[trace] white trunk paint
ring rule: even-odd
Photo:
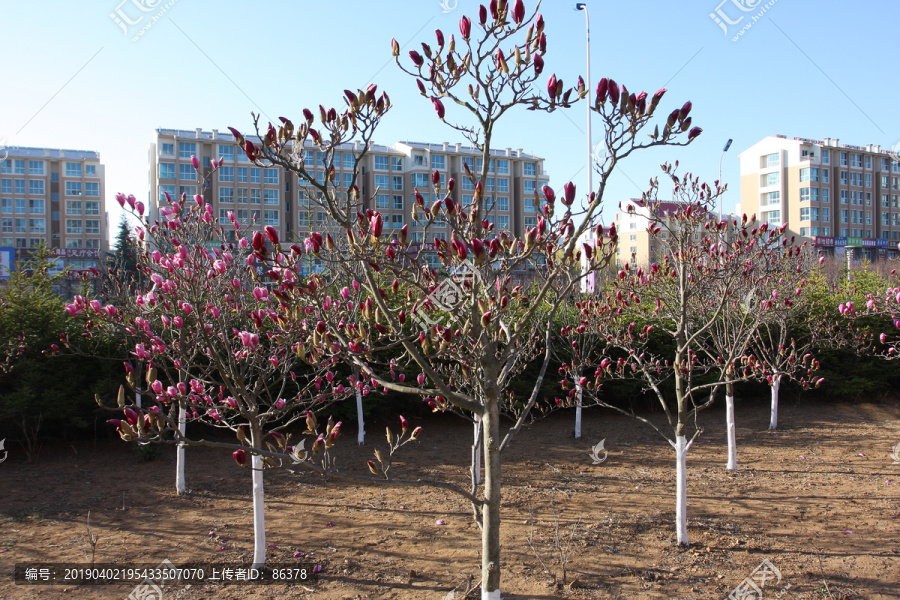
[[[482,440],[482,430],[481,417],[475,413],[474,417],[473,434],[473,445],[471,471],[471,478],[473,485],[477,486],[482,484],[481,462]]]
[[[481,597],[482,600],[501,600],[501,594],[500,590],[491,591],[487,591],[482,588]]]
[[[687,527],[687,518],[686,467],[686,457],[688,446],[685,436],[677,436],[675,445],[676,455],[676,528],[677,544],[689,545]]]
[[[262,457],[254,454],[251,461],[252,469],[253,526],[254,524],[254,546],[253,567],[260,568],[264,566],[266,561],[266,542],[265,519],[263,471],[263,466]]]
[[[358,421],[358,445],[364,445],[365,432],[361,390],[357,389],[356,392],[356,402]]]
[[[782,376],[779,374],[773,375],[773,383],[771,387],[771,398],[770,421],[769,429],[774,431],[777,427],[778,421],[779,395],[780,382]]]
[[[737,470],[736,432],[734,409],[734,397],[726,394],[726,422],[727,434],[728,454],[726,470]]]
[[[140,383],[142,376],[142,366],[140,362],[138,362],[136,373],[136,380],[139,384],[135,386],[135,401],[136,407],[141,408],[142,406],[142,397],[139,388]]]
[[[176,494],[181,495],[186,494],[187,490],[185,474],[185,448],[183,442],[178,442],[176,449]],[[187,411],[183,406],[179,408],[178,425],[178,429],[180,437],[184,438],[186,431],[186,419]]]
[[[581,386],[576,385],[576,402],[575,425],[575,432],[574,437],[577,439],[581,437],[582,433],[582,409],[583,391]]]

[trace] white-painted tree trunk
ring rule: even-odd
[[[183,442],[178,442],[176,449],[176,493],[180,495],[187,494],[187,490],[185,474],[185,447]],[[184,406],[179,407],[178,424],[178,430],[180,438],[184,438],[186,431],[186,420],[187,412]]]
[[[362,398],[362,392],[358,388],[356,391],[356,402],[358,422],[358,445],[364,445],[365,432],[363,411]]]
[[[251,460],[252,472],[253,521],[254,529],[254,540],[253,567],[257,568],[261,568],[265,565],[266,559],[266,543],[265,520],[263,471],[262,457],[258,455],[253,455]]]
[[[482,588],[481,597],[482,600],[501,600],[501,595],[500,590],[491,591],[487,591]]]
[[[779,395],[779,390],[782,375],[777,373],[773,377],[773,383],[771,387],[771,399],[770,420],[769,429],[774,431],[777,427],[778,421]]]
[[[482,427],[481,418],[478,414],[474,414],[473,437],[472,459],[471,468],[471,479],[473,486],[479,486],[482,482],[481,468],[482,436]]]
[[[575,430],[574,437],[577,439],[581,437],[582,433],[582,409],[583,391],[580,385],[576,385],[576,400],[575,423]]]
[[[136,376],[137,374],[136,380],[139,384],[135,386],[135,404],[137,408],[142,408],[142,397],[139,388],[140,383],[142,376],[142,367],[140,362],[138,362]]]
[[[687,529],[687,503],[686,480],[686,456],[688,448],[686,437],[682,435],[676,437],[675,449],[676,451],[676,534],[677,544],[682,545],[689,545],[689,541]]]
[[[735,422],[734,399],[734,395],[726,395],[726,417],[727,439],[728,453],[726,470],[737,470],[736,430]]]

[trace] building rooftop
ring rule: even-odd
[[[23,158],[37,158],[82,159],[100,159],[99,152],[93,151],[61,149],[41,148],[10,146],[4,146],[2,152],[14,157]]]

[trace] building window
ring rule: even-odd
[[[509,216],[505,215],[502,215],[497,217],[498,227],[501,230],[509,230]]]
[[[780,172],[772,172],[774,173],[769,173],[763,176],[764,180],[763,186],[778,186],[780,179]]]
[[[440,154],[431,154],[431,168],[433,169],[444,170],[446,165],[445,156]]]
[[[82,200],[66,200],[66,215],[82,215]]]
[[[196,143],[179,142],[179,158],[185,159],[189,159],[196,154]]]
[[[810,197],[810,201],[815,202],[819,201],[819,188],[809,188]]]
[[[85,222],[85,233],[90,234],[99,235],[100,231],[100,221],[93,219],[86,219]]]
[[[352,153],[346,152],[343,155],[343,160],[342,164],[344,169],[354,169],[355,157]]]
[[[830,202],[830,190],[827,188],[822,188],[821,191],[821,198],[823,203],[827,203]]]
[[[841,223],[847,223],[849,222],[848,217],[848,212],[850,212],[846,209],[841,209]]]
[[[66,219],[66,233],[70,235],[78,235],[82,234],[82,221],[79,219]]]
[[[399,229],[403,227],[404,223],[404,218],[402,214],[395,214],[391,216],[391,224],[392,228]]]
[[[175,163],[159,163],[159,179],[175,179]]]
[[[29,175],[44,176],[44,161],[38,160],[28,160],[28,171]]]
[[[308,228],[310,225],[310,216],[309,212],[305,211],[298,211],[298,224],[300,228]]]
[[[383,156],[375,155],[374,158],[374,169],[379,170],[389,170],[389,156]]]
[[[841,152],[840,155],[840,165],[843,166],[847,166],[848,162],[848,153],[846,152]]]
[[[386,175],[374,175],[374,181],[376,188],[380,190],[385,191],[390,189],[390,176]]]
[[[0,180],[0,193],[13,194],[13,186],[12,181],[14,180],[8,179]]]
[[[376,210],[388,210],[390,207],[390,196],[386,194],[376,194]]]
[[[221,161],[223,160],[234,161],[234,153],[235,147],[232,145],[228,145],[218,144],[218,153]]]
[[[0,161],[0,174],[12,174],[12,160],[8,159]]]
[[[26,214],[26,200],[23,198],[15,198],[15,212],[19,214]]]
[[[183,196],[190,199],[197,193],[197,188],[193,185],[183,185],[179,187],[178,196],[181,197]]]
[[[83,239],[78,238],[73,239],[66,239],[66,248],[82,248]]]
[[[810,188],[801,188],[800,191],[800,201],[803,202],[809,202],[810,200]],[[801,213],[802,211],[804,209],[801,209]]]
[[[415,187],[426,188],[430,187],[430,179],[429,174],[425,173],[413,173],[412,176],[413,186]],[[464,177],[464,183],[466,180]]]
[[[509,211],[509,197],[498,197],[497,201],[498,203],[496,208],[500,211]]]
[[[218,182],[234,182],[234,167],[227,166],[223,166],[218,168]]]
[[[523,165],[523,172],[524,176],[536,176],[536,163],[532,162],[524,162]]]
[[[261,190],[257,189],[250,189],[250,203],[255,204],[261,204]]]
[[[247,167],[237,167],[237,182],[242,183],[248,183],[248,171]]]
[[[475,190],[475,185],[469,178],[464,176],[462,179],[462,190]],[[534,182],[530,182],[533,187]]]
[[[234,203],[234,188],[230,187],[218,187],[218,201],[222,203]]]
[[[767,204],[771,205],[780,203],[780,192],[776,191],[777,192],[770,192],[766,194],[767,198]]]
[[[179,166],[179,179],[184,180],[192,180],[196,179],[196,172],[193,168],[191,164],[187,163],[180,163]]]
[[[803,221],[809,221],[810,219],[810,208],[808,207],[802,207],[800,210],[800,220]]]
[[[509,173],[509,161],[505,159],[498,159],[494,162],[496,162],[496,173],[501,175]]]
[[[271,205],[279,205],[279,190],[265,189],[263,199],[264,204]]]
[[[811,169],[808,167],[800,169],[800,182],[806,182],[810,181],[811,175]]]
[[[82,163],[65,162],[65,177],[82,177]]]
[[[530,197],[535,193],[536,181],[526,180],[523,183],[523,191],[524,195]],[[526,208],[531,202],[526,201]]]
[[[65,184],[65,196],[82,196],[82,183],[79,181],[67,181]]]
[[[342,183],[343,187],[348,189],[352,186],[353,180],[353,173],[342,173]]]
[[[403,190],[403,176],[392,176],[391,180],[393,185],[391,186],[393,190]],[[350,186],[345,186],[348,187]]]
[[[264,183],[269,184],[279,184],[279,173],[277,168],[265,168],[264,171]]]
[[[250,183],[261,183],[261,168],[251,167],[250,170]]]
[[[767,155],[761,157],[761,168],[779,167],[780,162],[780,158],[779,153],[775,153]]]
[[[160,143],[160,155],[173,156],[174,154],[174,143]]]
[[[84,185],[84,196],[98,197],[100,194],[100,186],[99,182],[86,182]]]
[[[403,210],[404,206],[404,199],[402,195],[392,195],[392,204],[393,202],[392,208],[395,210]]]
[[[865,176],[865,187],[872,187],[872,174],[870,173],[866,173]]]
[[[45,195],[45,184],[44,180],[29,180],[29,195]]]
[[[29,213],[34,214],[45,214],[45,199],[28,199],[29,209]],[[7,212],[4,205],[4,211],[2,212]]]
[[[100,201],[84,201],[84,215],[100,215]],[[43,212],[43,204],[42,204],[40,212]]]
[[[830,222],[830,208],[823,208],[822,211],[822,220],[826,222]]]
[[[843,204],[847,204],[848,202],[848,191],[846,190],[841,190],[840,193],[840,203]]]
[[[396,171],[403,171],[402,162],[402,157],[391,157],[391,170]],[[416,159],[416,165],[424,165],[424,161],[423,156],[417,154]]]

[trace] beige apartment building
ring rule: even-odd
[[[330,226],[326,212],[310,201],[308,192],[314,190],[285,169],[258,167],[250,163],[228,131],[156,129],[150,148],[150,214],[157,214],[160,199],[168,192],[172,196],[198,193],[196,173],[191,165],[191,156],[198,156],[204,174],[211,174],[203,194],[221,221],[227,222],[227,213],[232,210],[242,223],[249,223],[254,216],[259,229],[269,224],[278,230],[282,239],[289,240],[305,237],[311,231],[323,231]],[[429,240],[425,240],[423,228],[411,218],[415,189],[424,196],[426,207],[433,202],[432,171],[440,171],[445,186],[451,176],[457,181],[453,199],[464,206],[472,203],[475,187],[464,175],[464,162],[475,172],[480,172],[483,160],[476,148],[450,143],[435,144],[403,141],[390,146],[373,145],[366,154],[357,182],[364,197],[370,199],[370,207],[384,214],[385,229],[399,229],[406,223],[412,240],[425,242],[449,236],[449,230],[439,223],[429,229]],[[508,148],[493,151],[488,175],[484,184],[485,196],[491,199],[489,214],[499,229],[520,236],[527,227],[536,226],[538,214],[533,201],[534,195],[548,180],[541,158]],[[346,144],[335,155],[336,185],[345,188],[350,185],[355,157],[363,150],[360,144]],[[304,150],[304,163],[314,169],[318,181],[325,182],[326,173],[322,163],[324,156],[313,147]],[[210,159],[222,160],[222,165],[215,173],[211,172]]]
[[[3,248],[5,262],[27,257],[31,250],[43,243],[53,250],[59,267],[70,267],[70,279],[77,279],[83,276],[93,277],[90,268],[99,269],[101,253],[108,251],[104,169],[98,152],[44,148],[2,147],[0,151],[0,244]]]
[[[621,208],[616,214],[615,220],[618,236],[618,243],[616,251],[616,262],[619,267],[627,263],[639,266],[646,266],[653,263],[660,263],[663,259],[668,232],[664,229],[657,235],[651,235],[647,226],[652,222],[666,222],[669,215],[685,209],[688,205],[683,202],[663,201],[656,204],[653,213],[648,205],[640,206],[638,199],[630,199],[621,203]],[[705,232],[698,230],[693,234],[698,241]],[[736,216],[728,213],[724,218],[731,220]]]
[[[898,257],[897,245],[900,240],[900,162],[897,156],[877,145],[855,146],[841,143],[836,139],[817,140],[777,135],[764,138],[740,154],[741,186],[741,204],[745,212],[755,214],[774,225],[787,224],[790,232],[808,241],[821,252],[841,256],[849,250],[862,259],[879,260]]]

